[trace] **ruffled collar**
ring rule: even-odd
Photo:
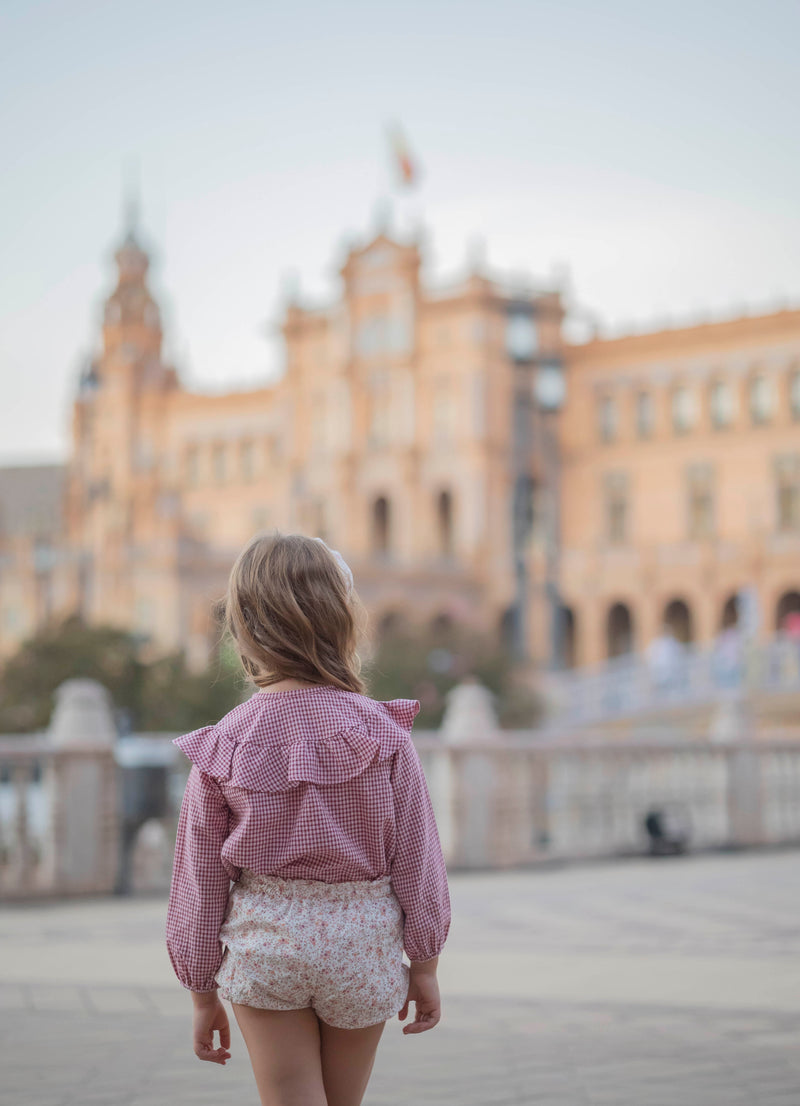
[[[401,699],[383,702],[327,685],[265,693],[257,692],[218,721],[182,736],[174,741],[197,767],[216,779],[244,789],[258,791],[285,791],[306,783],[323,786],[342,783],[360,774],[375,761],[390,758],[409,739],[413,721],[420,708],[418,701]]]

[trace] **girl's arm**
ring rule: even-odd
[[[391,870],[392,886],[405,913],[404,946],[413,968],[418,962],[431,961],[435,970],[436,960],[445,942],[450,925],[450,903],[446,870],[433,810],[424,774],[417,750],[409,738],[395,755],[391,776],[394,798],[396,834],[396,848]]]
[[[167,921],[167,947],[174,970],[183,986],[194,992],[214,992],[216,985],[214,979],[223,955],[219,934],[227,906],[230,878],[222,863],[221,852],[229,831],[229,810],[218,783],[211,777],[193,765],[188,779],[179,817]]]

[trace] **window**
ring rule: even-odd
[[[610,396],[605,396],[600,399],[598,412],[600,437],[602,441],[607,443],[613,441],[617,434],[618,421],[617,412],[617,407],[615,399]]]
[[[537,333],[535,320],[529,313],[513,312],[508,317],[506,332],[506,351],[513,361],[522,363],[529,362],[533,358],[537,348]]]
[[[356,349],[359,354],[365,355],[376,354],[386,350],[389,336],[389,319],[384,315],[373,315],[365,318],[358,328],[356,339]]]
[[[654,404],[652,395],[647,392],[639,392],[636,397],[636,424],[637,434],[640,439],[646,439],[651,437],[654,429]]]
[[[226,453],[225,446],[221,444],[216,444],[212,450],[212,471],[214,479],[217,483],[221,483],[225,481],[226,477]]]
[[[446,558],[453,554],[453,505],[451,492],[444,490],[439,495],[437,501],[437,514],[439,545],[439,553]]]
[[[196,486],[199,482],[200,473],[199,456],[199,451],[197,446],[191,446],[186,450],[185,461],[186,481],[191,486]]]
[[[606,515],[605,522],[606,538],[610,544],[623,544],[628,540],[629,518],[628,478],[626,473],[606,473],[605,482],[605,509]]]
[[[412,351],[414,344],[415,317],[413,300],[409,297],[396,304],[389,320],[389,349],[396,354],[405,354]]]
[[[792,533],[800,532],[800,454],[790,454],[776,457],[775,467],[777,502],[777,526],[780,531]]]
[[[727,381],[718,380],[712,384],[709,398],[711,422],[715,429],[723,429],[731,425],[734,415],[734,395],[730,385]]]
[[[792,373],[790,377],[789,388],[790,410],[791,416],[794,421],[800,421],[800,370],[796,369]]]
[[[696,405],[694,393],[687,386],[680,386],[672,393],[672,417],[673,429],[676,434],[687,434],[693,427],[696,420]]]
[[[714,532],[714,504],[713,471],[711,465],[705,463],[691,464],[687,470],[688,526],[688,532],[690,540],[700,540],[711,537]]]
[[[772,381],[762,373],[752,379],[750,385],[750,409],[751,419],[754,424],[761,425],[768,423],[772,418],[774,410],[774,391]]]
[[[245,482],[249,482],[253,480],[255,472],[255,456],[254,445],[252,441],[243,441],[240,447],[240,466],[242,478]]]
[[[387,556],[390,550],[390,538],[391,512],[389,500],[385,496],[381,496],[374,501],[372,508],[372,544],[373,552],[380,556]]]

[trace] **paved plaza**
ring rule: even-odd
[[[788,852],[638,861],[566,869],[452,876],[454,926],[440,967],[445,1009],[440,1027],[420,1037],[404,1037],[396,1020],[385,1030],[365,1104],[387,1106],[404,1103],[515,1106],[797,1106],[800,1102],[800,853]],[[3,1066],[0,1101],[17,1106],[224,1106],[258,1104],[243,1043],[234,1026],[233,1057],[225,1069],[194,1060],[190,1045],[190,1002],[171,974],[162,939],[165,901],[116,899],[5,907],[0,913],[0,992]]]

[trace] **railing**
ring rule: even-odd
[[[687,827],[691,849],[800,844],[800,742],[758,740],[721,745],[683,737],[652,743],[583,743],[561,739],[544,742],[533,732],[500,735],[481,744],[450,746],[434,733],[418,733],[414,739],[423,762],[448,864],[454,869],[514,867],[542,861],[645,853],[649,843],[644,821],[652,811],[672,810]],[[120,790],[120,773],[113,749],[52,747],[41,738],[27,736],[0,740],[0,895],[5,898],[111,892],[121,887],[125,819]],[[164,734],[150,740],[166,771],[167,812],[136,823],[144,835],[147,878],[128,887],[163,891],[169,878],[177,803],[189,764]]]
[[[111,750],[92,748],[53,749],[40,735],[7,736],[0,741],[0,898],[111,892],[115,887],[119,854],[116,764]]]
[[[503,739],[480,746],[444,747],[439,739],[428,737],[416,741],[427,776],[447,861],[454,868],[512,867],[549,859],[571,859],[645,853],[650,846],[644,820],[652,811],[667,810],[677,814],[688,830],[689,848],[704,849],[800,843],[800,743],[742,743],[721,747],[702,742],[585,745],[560,743],[535,747]]]
[[[563,729],[678,708],[700,706],[734,696],[743,691],[760,692],[800,691],[800,641],[778,636],[763,645],[743,646],[738,654],[730,655],[721,647],[702,648],[676,645],[673,660],[668,664],[656,665],[644,655],[620,656],[595,668],[558,673],[548,677],[549,727]]]

